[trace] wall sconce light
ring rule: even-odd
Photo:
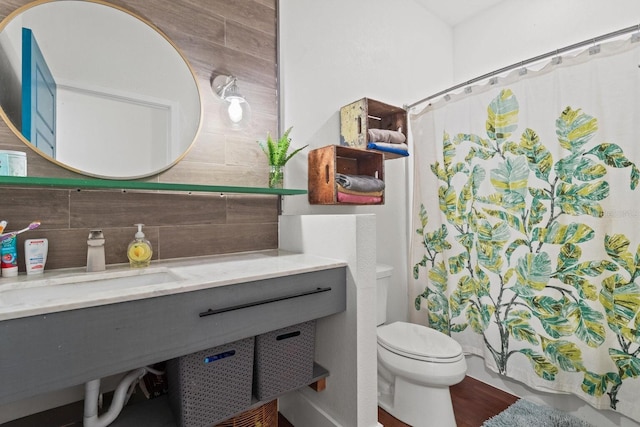
[[[224,121],[233,129],[237,130],[244,129],[250,121],[251,117],[251,110],[249,104],[239,91],[237,84],[237,80],[236,76],[218,75],[211,82],[212,89],[216,95],[224,101],[220,113]]]

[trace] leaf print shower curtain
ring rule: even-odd
[[[488,368],[540,390],[573,393],[597,408],[614,410],[640,421],[640,192],[640,44],[629,40],[606,43],[598,54],[583,53],[526,73],[516,71],[487,85],[472,88],[471,93],[450,96],[411,116],[415,161],[411,263],[414,278],[409,287],[416,301],[411,319],[447,333],[463,345],[464,350],[483,357]]]

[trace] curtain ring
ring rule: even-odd
[[[519,70],[518,72],[519,76],[521,76],[526,75],[528,71],[525,65],[524,61],[521,61],[521,65]]]
[[[636,31],[631,37],[631,41],[632,43],[640,41],[640,22],[636,27]]]

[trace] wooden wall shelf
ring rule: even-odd
[[[336,182],[336,173],[351,175],[363,175],[375,177],[384,181],[384,163],[382,153],[335,145],[330,145],[310,151],[308,159],[308,198],[310,204],[320,204],[327,205],[344,204],[338,201],[338,186]],[[384,204],[384,193],[380,202],[376,204]]]
[[[340,145],[360,149],[367,150],[368,138],[368,129],[400,130],[407,138],[407,113],[405,109],[368,98],[363,98],[359,100],[344,106],[340,110]],[[370,150],[368,151],[383,153],[384,160],[407,157],[400,154],[376,150]]]

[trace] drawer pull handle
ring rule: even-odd
[[[223,359],[234,356],[237,352],[234,350],[230,350],[228,351],[209,356],[205,357],[204,359],[204,363],[206,364],[210,363]]]
[[[279,334],[276,338],[276,341],[279,341],[287,339],[296,337],[301,335],[301,331],[298,330],[298,331],[291,332],[280,335]]]
[[[331,291],[332,287],[325,287],[321,288],[319,287],[314,290],[302,292],[290,295],[279,297],[275,297],[255,302],[242,304],[237,305],[214,310],[209,308],[207,311],[199,313],[199,317],[204,317],[236,310],[262,305],[274,302],[282,301],[295,298]]]

